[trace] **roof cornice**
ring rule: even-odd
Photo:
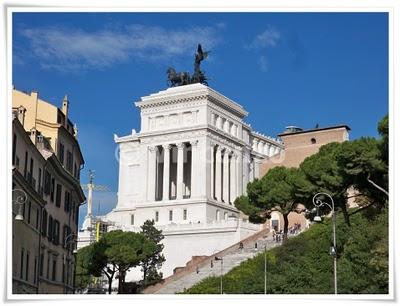
[[[135,105],[141,109],[153,108],[154,107],[194,101],[199,100],[207,100],[232,112],[242,118],[248,115],[248,113],[242,106],[207,86],[200,84],[192,84],[183,86],[171,88],[141,98],[141,101],[135,102]]]

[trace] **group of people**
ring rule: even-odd
[[[278,231],[278,228],[276,227],[275,226],[272,230],[273,241],[277,242],[281,242],[283,238],[283,231],[282,229]],[[288,228],[288,235],[297,235],[301,230],[301,224],[297,223],[294,224],[294,225]]]
[[[288,228],[288,234],[293,235],[295,235],[299,233],[301,229],[301,225],[299,223],[295,223],[294,225]]]

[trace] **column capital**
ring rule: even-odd
[[[166,144],[162,145],[163,149],[168,150],[171,148],[171,144]]]
[[[156,146],[148,146],[148,150],[151,152],[154,152],[156,148]]]
[[[177,143],[176,145],[178,149],[182,150],[185,146],[185,145],[182,141],[181,143]]]
[[[190,141],[191,146],[194,147],[192,146],[197,146],[198,144],[198,140],[193,140],[195,141]]]
[[[217,145],[217,151],[220,152],[223,150],[223,149],[224,148],[219,145]]]

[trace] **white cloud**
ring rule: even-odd
[[[43,68],[56,69],[67,71],[75,71],[81,69],[100,69],[129,60],[156,60],[163,59],[178,55],[187,54],[192,55],[194,48],[201,42],[207,49],[211,48],[219,42],[218,27],[193,27],[182,30],[171,30],[155,26],[148,26],[133,24],[122,28],[102,30],[91,32],[78,29],[70,29],[57,27],[45,28],[33,28],[20,30],[20,34],[29,41],[31,55],[35,57]]]
[[[268,63],[266,57],[262,55],[262,57],[261,55],[258,61],[259,67],[261,71],[266,72],[268,71]]]
[[[268,62],[266,54],[268,49],[276,47],[281,39],[281,35],[279,31],[274,28],[270,26],[267,29],[255,36],[255,37],[251,43],[244,47],[248,49],[260,54],[258,58],[258,62],[259,68],[262,72],[268,72],[269,68]]]
[[[278,43],[281,38],[281,34],[275,29],[269,26],[266,30],[259,34],[254,38],[252,42],[249,46],[249,48],[262,49],[262,48],[275,47]]]

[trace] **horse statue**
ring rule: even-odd
[[[181,72],[177,73],[173,67],[169,67],[167,71],[168,79],[168,86],[171,87],[180,86],[189,84],[200,83],[208,86],[207,78],[204,73],[200,68],[201,62],[207,58],[210,51],[203,51],[201,44],[198,44],[197,51],[195,55],[194,62],[194,72],[192,77],[189,72]]]
[[[184,85],[190,84],[190,82],[191,78],[189,73],[187,72],[181,72],[177,73],[174,68],[170,67],[169,67],[167,71],[168,81],[168,85],[171,87],[179,86]]]

